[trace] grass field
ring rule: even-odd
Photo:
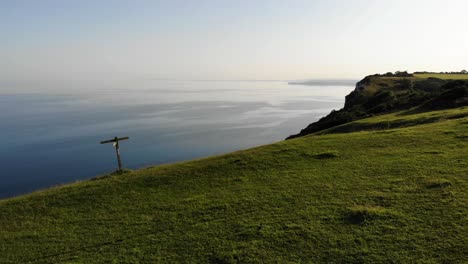
[[[414,114],[400,113],[359,120],[360,126],[352,129],[373,129],[351,133],[312,135],[230,154],[187,162],[144,169],[121,175],[111,175],[47,190],[16,198],[0,201],[0,263],[172,263],[177,262],[222,263],[460,263],[468,263],[468,108]],[[403,128],[397,128],[401,120],[432,119],[427,122],[414,122]],[[388,125],[389,129],[364,125],[383,122]]]
[[[415,77],[420,78],[430,78],[430,77],[448,80],[468,80],[468,74],[443,74],[432,73],[428,74],[414,74]]]

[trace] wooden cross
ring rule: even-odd
[[[114,137],[114,139],[102,141],[99,143],[103,144],[110,143],[114,143],[114,144],[116,151],[117,158],[118,164],[118,171],[122,172],[122,165],[119,148],[119,141],[126,140],[130,139],[128,138],[130,137],[121,137],[123,138]]]

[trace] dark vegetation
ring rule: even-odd
[[[328,115],[322,118],[318,121],[309,125],[298,134],[287,137],[289,139],[314,133],[333,127],[371,116],[385,114],[405,110],[413,109],[413,112],[435,110],[451,108],[468,105],[468,80],[448,80],[430,77],[428,78],[417,78],[406,72],[395,72],[397,73],[377,74],[368,76],[356,84],[356,88],[346,98],[344,107],[338,111],[334,110]]]
[[[381,75],[379,74],[375,74],[372,76],[376,76],[393,77],[413,77],[413,74],[411,74],[406,71],[396,71],[395,73],[389,72],[386,73]]]

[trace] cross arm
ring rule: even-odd
[[[128,140],[129,138],[130,137],[126,137],[118,138],[116,136],[116,138],[109,140],[101,141],[100,143],[102,144],[111,143],[124,140]]]

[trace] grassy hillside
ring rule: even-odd
[[[468,74],[454,74],[436,73],[427,73],[423,74],[414,74],[415,77],[420,78],[435,78],[447,80],[468,80]]]
[[[0,201],[0,263],[152,263],[156,262],[249,263],[271,262],[354,263],[468,263],[468,107],[442,111],[414,114],[406,112],[360,120],[352,129],[357,132],[313,135],[221,156],[139,170],[122,175],[111,175],[10,199]],[[431,121],[407,123],[401,128],[402,120],[411,121],[423,119]],[[383,121],[387,127],[372,126]]]

